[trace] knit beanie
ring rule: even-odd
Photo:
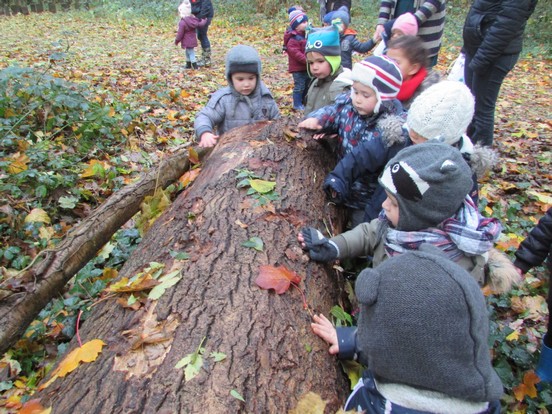
[[[350,17],[348,9],[346,6],[342,6],[337,9],[337,10],[333,11],[331,18],[331,22],[336,21],[334,20],[340,19],[342,23],[346,26],[350,26]]]
[[[436,226],[446,219],[452,217],[461,206],[472,187],[472,171],[458,149],[444,143],[432,141],[406,147],[388,162],[379,180],[383,188],[397,199],[399,210],[399,218],[396,229],[403,231],[416,231]]]
[[[329,11],[331,12],[326,13],[323,18],[323,23],[327,25],[331,25],[333,18],[334,11]]]
[[[359,82],[371,88],[376,92],[377,102],[374,112],[378,113],[382,101],[395,99],[402,85],[402,76],[399,67],[390,59],[386,56],[370,56],[365,59],[353,65],[352,74],[352,80]]]
[[[499,399],[503,392],[503,386],[492,366],[488,344],[489,320],[484,297],[477,283],[466,270],[448,259],[435,247],[423,244],[419,251],[411,251],[392,257],[373,269],[367,268],[360,273],[355,284],[355,290],[360,306],[357,336],[361,359],[380,381],[403,384],[416,388],[436,391],[452,397],[475,402],[487,402]]]
[[[185,0],[179,5],[178,10],[179,14],[181,18],[184,18],[192,15],[191,10],[191,4],[189,0]]]
[[[332,69],[331,73],[332,75],[338,70],[341,65],[341,52],[339,35],[338,30],[335,26],[331,25],[331,26],[320,28],[311,28],[308,32],[305,50],[305,54],[312,52],[320,53],[328,62]]]
[[[253,47],[245,45],[238,45],[230,49],[226,56],[226,67],[225,71],[226,77],[229,83],[232,84],[231,76],[233,73],[242,72],[256,74],[259,78],[261,71],[261,62],[259,54]]]
[[[392,31],[397,30],[401,31],[405,35],[410,35],[415,36],[418,32],[418,24],[415,16],[411,13],[404,13],[397,18],[393,24]]]
[[[469,89],[464,83],[450,80],[443,80],[431,86],[415,98],[410,107],[407,117],[407,124],[410,129],[428,140],[436,139],[452,145],[459,141],[471,122],[474,112],[474,98]]]
[[[295,30],[301,23],[309,21],[308,20],[308,18],[304,11],[296,9],[290,13],[289,14],[289,23],[292,30]]]

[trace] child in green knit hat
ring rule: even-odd
[[[315,78],[311,84],[307,93],[305,109],[305,115],[313,111],[327,105],[332,104],[337,96],[342,93],[349,90],[352,83],[345,74],[345,70],[341,65],[341,53],[338,29],[334,25],[322,28],[312,28],[308,31],[306,47],[307,69],[310,77]]]

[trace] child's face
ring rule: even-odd
[[[409,136],[413,144],[418,144],[423,143],[427,141],[427,139],[414,131],[411,129],[409,129],[408,134],[409,132]]]
[[[397,29],[392,29],[391,36],[390,40],[401,37],[405,35],[401,30]]]
[[[406,56],[403,49],[388,49],[387,56],[396,63],[400,70],[404,81],[410,79],[414,75],[421,69],[420,64],[417,63],[413,64]]]
[[[328,77],[331,73],[331,66],[328,62],[323,55],[317,52],[308,52],[306,56],[308,65],[309,65],[309,69],[311,74],[318,79],[324,79]]]
[[[300,24],[294,29],[298,32],[304,32],[306,29],[308,25],[308,21],[306,21]]]
[[[352,91],[351,96],[353,105],[360,115],[372,115],[377,104],[377,96],[375,91],[371,88],[357,81],[354,81],[351,89]]]
[[[231,74],[232,83],[234,87],[237,92],[243,95],[249,95],[255,90],[257,82],[257,77],[255,74],[243,72],[238,72]]]
[[[388,192],[386,190],[387,197],[382,204],[382,208],[384,209],[386,217],[391,223],[393,227],[397,227],[399,219],[399,206],[396,198]]]

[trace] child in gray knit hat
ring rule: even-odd
[[[357,278],[355,290],[360,306],[358,327],[335,328],[324,315],[314,315],[313,332],[330,344],[329,352],[343,359],[356,358],[366,369],[347,400],[344,409],[368,413],[500,413],[500,397],[504,391],[501,382],[492,366],[488,344],[489,323],[484,297],[478,285],[465,270],[445,257],[438,249],[425,244],[420,250],[393,257],[374,269],[365,269]]]
[[[323,236],[321,232],[311,227],[303,228],[298,235],[299,241],[312,260],[330,262],[339,259],[371,256],[374,267],[389,257],[417,249],[423,244],[431,244],[443,251],[447,257],[466,269],[481,285],[490,282],[497,292],[509,290],[512,284],[518,277],[515,270],[507,275],[499,274],[488,274],[492,277],[502,278],[508,276],[510,280],[485,280],[485,266],[488,254],[501,231],[501,223],[495,218],[483,218],[468,194],[472,186],[471,170],[459,151],[446,143],[429,141],[402,150],[388,162],[379,181],[387,194],[380,216],[368,223],[362,223],[351,230],[329,239]]]
[[[221,89],[212,94],[208,103],[196,116],[194,124],[195,133],[200,147],[211,147],[215,145],[220,135],[231,129],[253,123],[257,121],[276,119],[280,117],[278,108],[272,95],[261,79],[261,61],[258,52],[252,47],[244,45],[237,45],[227,53],[225,74],[228,81],[228,86]]]

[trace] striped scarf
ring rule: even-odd
[[[410,250],[418,250],[421,244],[428,243],[435,246],[445,253],[451,260],[458,261],[464,256],[471,256],[482,255],[490,250],[499,236],[502,229],[499,219],[493,218],[486,218],[481,216],[477,208],[469,196],[466,197],[462,206],[453,217],[445,220],[436,227],[407,232],[389,228],[385,236],[385,248],[388,255],[392,256]]]

